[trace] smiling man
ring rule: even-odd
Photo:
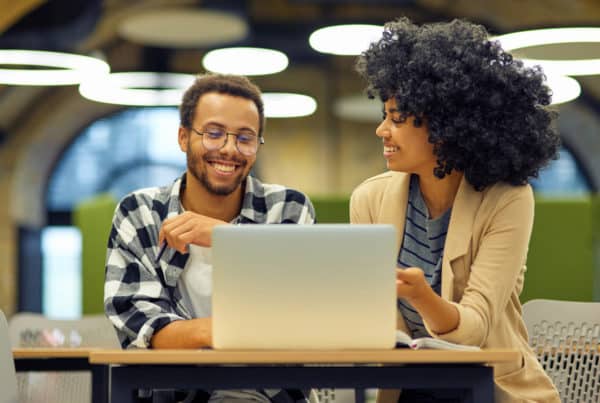
[[[198,77],[184,95],[180,109],[179,145],[187,160],[187,171],[172,184],[164,187],[143,189],[127,195],[117,206],[108,243],[104,304],[107,316],[115,326],[123,348],[198,348],[211,346],[211,267],[210,251],[212,230],[216,225],[294,223],[309,224],[314,222],[314,208],[305,194],[280,185],[264,184],[249,174],[263,142],[264,110],[260,90],[245,77],[226,75],[206,75]],[[213,401],[264,401],[289,402],[305,399],[300,391],[245,391],[215,391],[198,395]],[[160,254],[161,245],[167,245],[164,254]]]

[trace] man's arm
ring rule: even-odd
[[[198,319],[182,320],[172,322],[155,333],[151,340],[151,347],[158,349],[188,349],[208,347],[212,347],[212,322],[211,318],[196,318]]]
[[[152,204],[144,199],[145,195],[138,194],[129,196],[122,200],[116,210],[108,243],[104,291],[104,306],[106,315],[115,327],[123,348],[135,347],[148,348],[153,334],[172,322],[184,319],[175,311],[174,304],[164,282],[162,273],[155,263],[151,251],[156,250],[156,233],[152,231],[155,225],[153,215],[141,206]]]

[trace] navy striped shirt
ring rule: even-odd
[[[428,210],[421,193],[417,175],[412,175],[410,180],[409,193],[403,241],[398,257],[397,264],[399,268],[414,267],[420,268],[424,271],[426,279],[438,296],[441,290],[441,264],[451,209],[447,210],[443,215],[435,219],[429,219]],[[398,307],[402,314],[413,338],[430,336],[425,328],[421,317],[415,309],[404,299],[398,299]]]

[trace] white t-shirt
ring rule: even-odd
[[[182,295],[182,299],[185,306],[191,309],[190,315],[195,318],[211,317],[212,313],[211,295],[212,293],[212,271],[211,248],[193,245],[189,245],[189,251],[190,255],[184,268],[178,280],[177,285]]]

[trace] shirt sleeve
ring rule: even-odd
[[[459,323],[456,329],[448,333],[440,334],[434,333],[425,321],[425,326],[432,336],[456,343],[481,346],[485,344],[489,333],[497,324],[523,273],[533,222],[534,201],[531,189],[528,187],[517,193],[510,192],[500,200],[481,239],[478,250],[470,268],[470,275],[463,296],[459,302],[451,302],[459,312]]]
[[[104,306],[106,315],[115,327],[123,348],[135,347],[148,349],[152,337],[159,329],[176,320],[185,319],[176,314],[168,292],[163,285],[162,272],[155,267],[154,257],[158,250],[156,243],[150,240],[157,237],[152,228],[153,223],[151,210],[146,206],[138,205],[135,196],[130,196],[119,204],[115,212],[107,250],[104,296]]]

